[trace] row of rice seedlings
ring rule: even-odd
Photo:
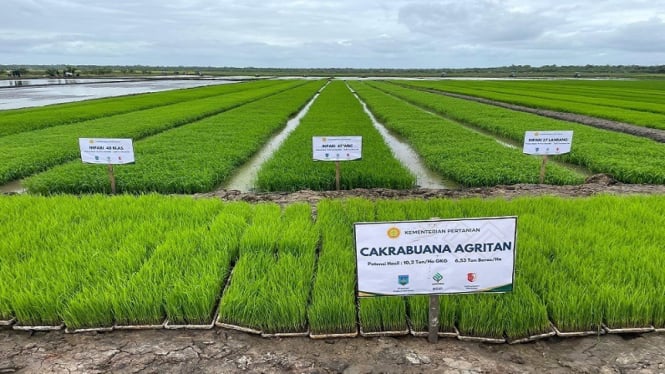
[[[59,104],[36,108],[28,108],[0,111],[0,137],[22,132],[32,131],[49,127],[106,117],[173,104],[236,92],[279,84],[277,81],[254,81],[256,82],[217,85],[187,89],[182,89],[163,92],[150,93],[118,97],[97,99],[80,102]]]
[[[532,107],[568,112],[579,113],[592,116],[631,123],[642,126],[665,129],[665,110],[662,105],[662,96],[659,102],[645,102],[638,99],[615,98],[603,97],[596,90],[590,96],[580,95],[579,91],[560,92],[560,87],[554,82],[464,82],[462,86],[457,82],[435,82],[414,81],[404,83],[409,86],[429,88],[481,97],[504,102]],[[534,88],[534,83],[538,84]]]
[[[538,183],[540,170],[541,159],[523,154],[521,149],[507,147],[499,143],[493,138],[471,130],[452,121],[431,114],[419,108],[360,82],[353,82],[352,86],[386,127],[408,140],[414,149],[422,156],[428,167],[449,179],[468,187],[475,186],[491,186],[501,184]],[[584,180],[584,175],[550,162],[544,182],[551,184],[581,184]]]
[[[0,183],[11,181],[45,170],[51,167],[81,157],[77,138],[130,138],[137,140],[157,133],[211,116],[304,83],[296,81],[286,81],[276,85],[226,94],[113,116],[5,136],[0,138]]]
[[[272,134],[285,125],[289,117],[295,114],[322,85],[319,80],[279,93],[188,125],[167,131],[137,142],[134,146],[136,163],[116,168],[116,191],[135,193],[149,191],[165,193],[190,193],[210,191],[229,178],[235,169],[251,157],[269,138]],[[24,183],[30,192],[45,193],[63,192],[70,193],[105,192],[110,191],[106,165],[87,165],[74,161],[28,179]]]
[[[169,268],[175,274],[165,274],[172,280],[168,286],[162,303],[171,322],[176,324],[183,323],[197,324],[210,323],[221,285],[237,247],[238,231],[244,229],[245,221],[241,214],[251,209],[246,204],[226,204],[223,212],[216,217],[208,230],[185,228],[193,224],[205,226],[205,220],[197,219],[192,222],[179,223],[175,220],[163,220],[157,223],[151,219],[146,220],[144,230],[138,230],[130,237],[123,241],[122,250],[108,261],[108,266],[113,266],[115,271],[106,276],[87,283],[82,290],[70,300],[64,313],[65,323],[69,328],[109,327],[115,323],[114,302],[118,302],[118,294],[124,293],[134,274],[141,271],[145,260],[151,256],[153,250],[162,240],[168,230],[175,229],[185,237],[180,243],[179,249],[182,257],[188,255],[182,253],[188,251],[189,257],[184,259],[186,265],[178,269]],[[206,208],[206,216],[211,218],[220,207],[218,202],[211,201]],[[144,255],[128,261],[120,255],[130,251],[134,247],[139,247],[136,253]],[[149,238],[151,243],[141,249],[142,237]],[[150,259],[147,264],[149,269],[153,269],[155,260]],[[146,217],[135,217],[139,222]]]
[[[212,314],[217,307],[222,289],[229,274],[231,265],[237,258],[239,241],[248,224],[248,220],[251,215],[251,207],[246,203],[233,203],[226,206],[221,214],[217,216],[210,226],[209,231],[199,238],[200,242],[194,255],[189,257],[188,265],[174,281],[165,296],[165,304],[167,316],[171,324],[210,324],[213,318]]]
[[[234,270],[231,284],[222,298],[220,309],[221,320],[234,325],[247,327],[269,333],[290,333],[305,332],[307,328],[306,310],[314,274],[315,254],[318,236],[311,219],[311,212],[309,204],[300,203],[287,206],[280,220],[278,205],[258,205],[255,222],[241,240],[241,256]],[[259,209],[268,211],[269,217],[259,216]]]
[[[408,330],[406,318],[406,304],[403,297],[393,296],[386,297],[359,298],[359,321],[364,333],[373,332],[398,332]],[[401,221],[407,218],[401,202],[390,201],[386,200],[381,200],[375,203],[375,217],[370,221]]]
[[[59,199],[51,199],[35,198],[27,196],[0,197],[0,263],[0,321],[6,321],[13,318],[14,314],[11,302],[13,293],[18,289],[15,283],[21,284],[28,280],[20,278],[16,272],[20,268],[34,256],[48,256],[47,249],[54,248],[68,236],[72,222],[80,220],[80,213],[76,206],[63,201],[76,202],[76,197],[63,197]]]
[[[401,87],[388,83],[373,82],[368,84],[451,119],[480,128],[494,134],[511,139],[522,144],[525,131],[541,130],[545,131],[562,130],[574,130],[574,140],[571,153],[559,156],[562,161],[582,166],[595,173],[606,173],[625,183],[650,183],[661,184],[665,183],[665,170],[661,167],[665,162],[665,146],[652,140],[626,134],[603,130],[579,124],[551,119],[532,114],[492,106]]]
[[[294,191],[303,189],[324,190],[335,190],[335,162],[312,162],[312,136],[362,136],[363,147],[361,160],[340,163],[341,174],[340,185],[342,189],[381,187],[403,189],[414,187],[415,177],[402,165],[394,157],[358,101],[342,81],[332,81],[322,92],[298,126],[285,141],[271,159],[266,162],[258,174],[256,184],[258,189],[266,191]]]
[[[356,297],[355,252],[353,238],[353,222],[371,221],[374,216],[373,203],[363,199],[350,199],[345,201],[333,200],[323,200],[317,206],[317,226],[321,234],[321,248],[317,265],[317,273],[312,292],[312,298],[308,312],[311,335],[357,334],[356,307]]]
[[[270,281],[265,275],[274,267],[276,261],[275,257],[278,242],[284,226],[281,216],[281,209],[278,205],[271,203],[262,203],[255,206],[253,219],[250,226],[244,233],[239,242],[239,258],[235,266],[228,286],[222,296],[219,309],[219,320],[227,324],[261,330],[265,313],[259,305],[260,296]]]
[[[163,206],[178,205],[188,223],[197,223],[196,215],[209,215],[211,205],[220,205],[207,202],[198,202],[188,207],[184,204],[154,197],[114,199],[93,196],[84,198],[68,200],[64,197],[54,199],[60,206],[54,210],[66,212],[70,209],[75,212],[71,219],[55,225],[65,234],[57,234],[52,238],[42,238],[33,242],[33,247],[23,249],[31,252],[30,258],[11,268],[10,274],[15,277],[9,297],[11,307],[20,323],[26,325],[59,325],[63,320],[68,301],[85,287],[92,288],[102,280],[112,279],[125,270],[123,266],[118,266],[114,261],[124,264],[136,264],[141,262],[152,242],[150,232],[159,237],[162,217],[150,213],[152,208],[158,213]],[[152,227],[136,224],[136,220],[144,219],[153,223]],[[168,206],[164,216],[170,215],[173,208]],[[41,220],[41,216],[35,216],[28,222]],[[61,206],[70,204],[73,208]]]

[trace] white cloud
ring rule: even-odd
[[[3,10],[12,9],[0,25],[0,60],[4,63],[59,63],[64,60],[71,64],[130,64],[304,67],[442,67],[491,66],[517,64],[663,64],[665,49],[665,4],[657,1],[633,0],[603,0],[588,2],[565,0],[477,0],[455,1],[394,0],[390,1],[314,0],[170,0],[166,1],[154,0],[3,0]]]

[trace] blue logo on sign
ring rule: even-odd
[[[398,283],[403,286],[404,286],[409,283],[409,275],[398,275]]]

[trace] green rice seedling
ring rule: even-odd
[[[351,199],[343,201],[323,200],[317,206],[317,226],[321,234],[322,241],[317,268],[317,274],[312,292],[312,298],[308,311],[308,317],[311,333],[316,335],[327,334],[345,334],[357,332],[355,291],[356,287],[355,264],[355,252],[353,242],[353,222],[371,221],[374,216],[374,208],[372,203],[363,199]]]
[[[264,252],[274,254],[277,250],[277,244],[282,232],[283,226],[281,218],[281,209],[278,205],[270,203],[265,203],[261,204],[257,204],[254,210],[255,212],[251,226],[246,230],[240,241],[239,247],[240,255],[252,252]]]
[[[665,183],[665,172],[662,167],[665,160],[665,148],[659,143],[649,139],[590,127],[580,124],[562,121],[474,102],[405,88],[393,84],[372,82],[371,86],[450,119],[517,142],[522,144],[525,131],[541,130],[545,131],[564,130],[574,130],[574,142],[570,154],[555,157],[560,161],[581,166],[595,173],[607,173],[623,183],[648,183],[661,184]]]
[[[103,117],[107,117],[142,110],[221,95],[280,84],[278,81],[257,81],[245,83],[216,85],[196,88],[173,90],[169,91],[90,100],[79,102],[50,105],[43,107],[8,110],[0,111],[0,137],[17,133],[37,130],[44,128],[75,123]]]
[[[399,83],[409,86],[459,93],[525,106],[567,112],[579,113],[592,116],[625,122],[648,127],[665,128],[665,110],[662,105],[665,96],[661,94],[656,96],[653,90],[640,87],[631,87],[636,91],[631,91],[627,96],[623,94],[625,87],[612,88],[609,92],[603,90],[606,82],[585,82],[582,87],[565,87],[571,84],[558,81],[536,82],[497,81],[471,82],[455,82],[451,81],[441,82],[410,81]],[[633,82],[620,85],[634,86]]]
[[[353,86],[356,91],[366,102],[370,109],[385,126],[407,140],[424,160],[428,167],[449,179],[466,186],[490,186],[499,184],[538,183],[541,159],[522,154],[521,149],[507,147],[497,142],[495,138],[476,132],[455,122],[436,116],[403,100],[396,98],[360,82],[354,82]],[[548,167],[545,182],[551,184],[579,184],[583,182],[583,175],[552,163]]]
[[[301,82],[288,81],[277,85],[237,92],[215,97],[211,97],[113,116],[26,132],[0,137],[0,184],[25,177],[57,165],[80,158],[78,138],[131,138],[135,141],[161,132],[206,118],[302,84]]]
[[[284,142],[271,159],[266,162],[258,174],[256,185],[259,190],[268,191],[294,191],[303,189],[324,190],[335,190],[335,162],[312,161],[312,136],[362,136],[363,145],[362,160],[340,162],[340,189],[381,187],[403,189],[414,187],[415,177],[402,165],[396,160],[376,129],[372,125],[370,118],[365,114],[360,103],[341,81],[333,81],[320,94],[298,126]]]
[[[397,331],[403,331],[408,329],[406,321],[406,306],[404,298],[400,297],[377,297],[373,298],[359,298],[359,320],[364,332]],[[398,221],[407,219],[404,210],[405,204],[400,201],[380,200],[375,203],[376,221]]]
[[[211,117],[135,142],[136,163],[116,168],[117,191],[139,193],[150,191],[165,193],[193,193],[213,190],[228,179],[237,167],[241,165],[260,149],[273,133],[286,124],[288,118],[300,109],[323,83],[315,81],[290,89]],[[75,161],[58,167],[28,179],[24,184],[31,192],[43,193],[66,192],[71,193],[104,192],[110,191],[106,165],[85,165]]]

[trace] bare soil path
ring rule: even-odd
[[[574,122],[599,128],[614,131],[621,132],[637,136],[645,137],[660,142],[665,142],[665,130],[644,127],[622,122],[574,113],[556,111],[519,105],[473,96],[428,89],[421,89],[424,91],[477,102],[529,113],[570,122]]]
[[[555,338],[528,344],[506,345],[464,342],[453,339],[442,339],[436,344],[429,344],[425,338],[406,337],[390,338],[362,338],[327,340],[312,340],[308,338],[268,339],[228,330],[215,329],[203,331],[182,331],[164,330],[142,331],[116,331],[109,333],[66,334],[62,332],[31,333],[6,330],[0,332],[0,373],[233,373],[240,372],[263,373],[660,373],[665,372],[665,335],[656,333],[630,336],[609,336],[559,339]]]

